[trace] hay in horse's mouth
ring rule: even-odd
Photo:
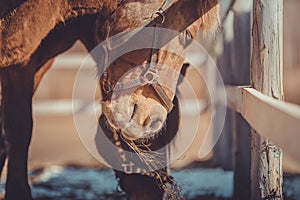
[[[111,126],[110,122],[104,114],[105,118],[105,121],[106,127],[110,129],[113,133],[119,133],[119,137],[122,141],[120,142],[124,142],[126,146],[125,148],[136,153],[144,163],[151,163],[152,167],[149,169],[154,168],[155,170],[155,162],[159,164],[161,161],[161,157],[158,152],[157,154],[151,149],[151,145],[155,142],[164,131],[166,127],[166,123],[165,122],[163,128],[159,131],[151,134],[146,137],[142,138],[138,138],[138,139],[130,137],[129,134],[128,134],[124,132],[119,129],[115,128],[115,126]],[[154,157],[150,154],[148,153],[150,152],[154,152],[155,156]]]

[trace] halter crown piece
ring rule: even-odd
[[[158,81],[159,76],[157,68],[158,56],[158,51],[155,52],[153,48],[151,49],[151,53],[150,66],[144,74],[144,75],[132,80],[126,81],[120,81],[114,84],[109,81],[108,76],[108,52],[107,48],[104,48],[105,54],[105,59],[104,64],[106,68],[103,74],[103,78],[102,87],[103,91],[107,94],[111,94],[112,92],[116,92],[132,88],[139,87],[146,85],[150,85],[154,90],[158,96],[161,102],[166,109],[168,113],[172,111],[173,105],[172,100],[170,99],[161,85]],[[154,27],[158,27],[159,27],[165,22],[165,17],[163,8],[166,3],[158,10],[152,14],[151,18],[154,23]],[[153,47],[157,46],[159,37],[154,28]]]

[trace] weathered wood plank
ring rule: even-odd
[[[283,26],[282,22],[283,18],[283,0],[254,0],[253,5],[252,47],[251,64],[251,84],[254,88],[263,93],[274,98],[282,100],[283,98],[282,73],[282,64],[283,58],[282,54]],[[282,192],[282,150],[275,146],[267,139],[263,137],[253,129],[251,139],[252,137],[251,152],[251,200],[264,199],[283,199]],[[258,117],[264,112],[259,110],[255,116]],[[261,123],[262,123],[270,119],[262,119]],[[257,105],[253,105],[253,109]]]
[[[277,100],[262,93],[252,88],[247,87],[227,87],[226,90],[228,100],[227,102],[229,107],[234,110],[242,114],[242,115],[247,121],[251,126],[254,129],[262,136],[269,139],[284,150],[285,154],[287,154],[291,156],[298,161],[300,161],[300,156],[298,152],[299,146],[299,142],[293,138],[299,135],[300,129],[300,106],[292,104]]]
[[[283,88],[282,84],[283,74],[283,23],[283,1],[281,0],[269,1],[271,0],[254,0],[253,10],[254,14],[253,19],[252,40],[253,38],[252,49],[252,59],[251,82],[254,88],[255,88],[263,93],[273,97],[277,99],[283,99]]]

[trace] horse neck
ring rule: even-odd
[[[64,0],[64,6],[63,11],[65,15],[64,16],[65,19],[76,17],[79,15],[91,14],[100,13],[103,15],[108,15],[115,10],[116,10],[119,5],[121,1],[122,0],[101,0],[103,1],[95,0],[80,0],[82,1],[74,0]]]

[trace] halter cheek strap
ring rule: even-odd
[[[167,111],[169,113],[173,109],[173,105],[172,101],[168,96],[163,88],[158,82],[157,80],[158,76],[157,65],[156,65],[158,62],[158,51],[154,52],[153,48],[151,50],[151,57],[150,66],[145,74],[145,77],[147,77],[147,74],[152,74],[153,80],[151,84],[152,87],[155,91],[156,92]],[[152,17],[154,22],[155,22],[155,27],[159,27],[163,24],[165,20],[165,16],[162,9],[157,10],[155,13]],[[155,34],[154,32],[153,46],[158,46],[158,39],[159,37],[157,33],[156,34],[156,30],[154,27]]]

